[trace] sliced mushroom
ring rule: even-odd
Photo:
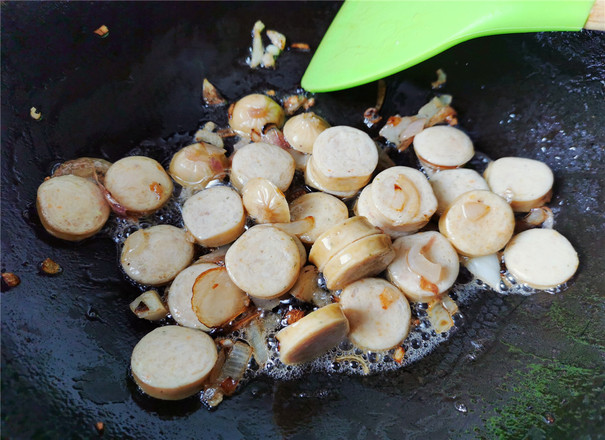
[[[322,271],[327,262],[335,255],[342,250],[348,245],[360,239],[371,235],[380,234],[380,230],[372,225],[365,217],[358,216],[354,216],[337,225],[333,226],[318,237],[312,247],[309,254],[309,260],[314,264]]]
[[[179,324],[186,327],[200,329],[204,331],[209,331],[210,329],[199,321],[192,307],[192,303],[193,287],[198,277],[206,271],[220,267],[215,264],[203,263],[199,263],[191,266],[180,272],[169,287],[167,295],[167,302],[172,318]]]
[[[193,293],[191,301],[192,307],[199,321],[209,328],[219,327],[227,323],[244,311],[249,304],[248,295],[233,283],[224,267],[217,267],[219,268],[210,269],[200,274],[193,285]]]
[[[85,178],[74,175],[65,175],[49,179],[41,184],[37,192],[36,207],[41,222],[47,232],[56,237],[71,241],[78,241],[89,237],[100,231],[105,224],[110,214],[110,209],[97,185]]]
[[[230,245],[226,245],[217,248],[208,253],[203,255],[198,258],[194,264],[206,263],[215,264],[220,266],[224,266],[224,261],[226,253]]]
[[[194,248],[192,243],[188,240],[184,230],[170,225],[159,225],[144,229],[140,229],[129,236],[125,241],[120,260],[124,272],[135,281],[142,284],[155,286],[166,284],[175,278],[179,272],[188,266],[193,258]]]
[[[170,177],[158,162],[150,158],[142,156],[129,156],[115,162],[108,170],[105,177],[105,186],[113,198],[129,212],[142,215],[154,212],[167,203],[173,193],[173,184]]]
[[[217,360],[217,349],[211,337],[201,331],[177,326],[164,326],[154,330],[142,338],[133,349],[131,360],[131,369],[134,380],[143,392],[154,398],[165,400],[180,400],[195,394],[201,390],[204,382]]]
[[[575,273],[579,264],[577,253],[569,241],[560,233],[551,229],[530,229],[515,236],[506,247],[504,254],[504,259],[507,269],[518,281],[538,289],[546,289],[558,286],[569,280]]]
[[[413,233],[404,229],[408,228],[399,228],[395,227],[383,216],[380,213],[375,206],[372,200],[372,184],[369,184],[363,189],[354,205],[354,212],[356,215],[367,219],[374,227],[379,228],[380,231],[392,237],[393,239]]]
[[[333,290],[341,289],[353,282],[368,276],[376,275],[383,271],[395,257],[395,253],[392,248],[390,236],[383,234],[376,234],[358,240],[348,245],[328,261],[323,268],[323,272],[328,289]]]
[[[348,285],[341,293],[339,302],[350,326],[348,337],[355,345],[371,350],[387,350],[401,344],[409,332],[411,315],[409,303],[400,290],[383,279],[375,278],[366,278]]]
[[[528,212],[533,208],[541,206],[550,201],[552,194],[552,188],[554,177],[551,169],[541,161],[517,157],[505,157],[490,163],[485,171],[484,176],[491,190],[508,201],[515,212]]]
[[[378,162],[378,153],[374,141],[363,131],[347,126],[337,126],[326,129],[319,134],[314,142],[312,155],[307,168],[313,163],[316,172],[315,177],[323,186],[331,190],[342,191],[349,191],[361,188],[368,182]]]
[[[300,267],[302,267],[307,261],[307,254],[305,246],[297,236],[288,233],[291,237],[296,245],[299,252],[300,262]]]
[[[425,176],[419,171],[410,167],[398,166],[384,170],[376,176],[371,185],[367,186],[362,192],[355,207],[355,213],[367,217],[370,222],[393,237],[403,236],[416,231],[426,225],[437,208],[437,202],[432,189]]]
[[[276,298],[289,290],[294,284],[302,265],[300,251],[293,237],[278,229],[268,225],[258,225],[249,229],[237,240],[233,243],[227,252],[225,260],[227,270],[231,278],[236,285],[253,297],[264,299]]]
[[[515,224],[513,211],[506,201],[491,191],[475,190],[463,194],[454,201],[441,217],[439,223],[439,230],[447,238],[460,254],[471,257],[493,254],[504,247],[512,236]]]
[[[349,324],[339,304],[331,304],[316,310],[281,330],[277,333],[276,338],[279,342],[279,355],[282,362],[288,365],[297,364],[310,361],[321,355],[336,345],[346,337],[349,329]]]
[[[387,278],[395,285],[412,301],[425,302],[448,290],[454,284],[459,272],[459,260],[456,251],[445,237],[438,232],[430,231],[415,234],[395,240],[393,246],[396,254],[395,258],[387,268]]]
[[[242,198],[244,206],[249,215],[258,223],[285,223],[290,222],[290,212],[286,198],[282,191],[269,180],[261,177],[256,177],[247,181],[242,190]]]
[[[185,187],[203,188],[212,180],[224,177],[229,164],[225,154],[225,150],[207,143],[199,142],[185,147],[175,153],[170,163],[169,172],[171,176],[176,182]]]
[[[458,169],[444,170],[437,173],[432,176],[429,181],[431,185],[438,202],[437,213],[441,215],[451,204],[457,197],[469,191],[476,190],[489,190],[487,183],[480,174],[473,170],[464,168],[456,168]]]
[[[245,214],[242,199],[235,190],[227,186],[213,186],[197,193],[188,199],[183,206],[182,215],[185,226],[199,244],[209,247],[221,246],[232,242],[244,232],[245,222]]]
[[[257,177],[261,177],[269,180],[283,192],[287,190],[293,178],[295,169],[295,164],[291,155],[280,147],[268,143],[257,142],[245,146],[238,150],[233,157],[231,172],[231,182],[237,189],[241,190],[248,180]]]
[[[272,226],[277,228],[287,233],[298,237],[307,233],[314,227],[315,223],[314,217],[308,216],[298,220],[294,221],[285,223],[273,223]]]
[[[105,175],[107,171],[112,164],[106,160],[98,158],[84,157],[67,161],[60,164],[54,171],[52,177],[57,177],[65,175],[74,175],[89,179],[96,183],[97,181],[104,182]]]
[[[415,136],[413,142],[415,152],[419,160],[423,166],[437,170],[457,168],[468,162],[474,156],[474,149],[472,141],[462,130],[446,125],[438,125],[424,129]]]
[[[234,105],[229,121],[230,126],[237,132],[249,137],[254,129],[258,133],[262,133],[263,128],[268,124],[274,124],[279,127],[283,125],[285,118],[284,111],[280,105],[267,96],[260,94],[253,94],[245,96]]]
[[[328,194],[318,192],[305,194],[294,200],[290,205],[290,214],[292,222],[298,220],[311,216],[314,220],[314,226],[309,230],[298,237],[305,243],[310,244],[314,243],[319,236],[332,227],[343,222],[348,218],[349,214],[347,206],[340,200],[335,197]]]
[[[331,126],[323,119],[311,111],[294,116],[287,121],[283,128],[283,132],[286,139],[292,148],[301,152],[310,154],[313,150],[313,145],[318,135]]]
[[[316,177],[313,166],[309,166],[311,159],[309,158],[307,165],[305,169],[305,181],[306,185],[319,190],[325,193],[327,193],[343,199],[348,199],[354,197],[358,192],[358,187],[352,190],[344,191],[329,189],[323,185],[321,183]]]

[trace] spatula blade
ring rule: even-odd
[[[458,43],[479,36],[515,32],[529,32],[545,30],[580,30],[594,0],[560,0],[551,2],[540,0],[408,0],[392,1],[348,0],[342,6],[321,42],[302,79],[302,87],[311,92],[324,92],[344,89],[367,83],[392,74],[425,60]]]

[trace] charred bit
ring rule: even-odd
[[[8,289],[15,287],[20,284],[20,279],[16,274],[8,272],[3,272],[2,275],[2,280],[3,284],[5,284]]]
[[[56,275],[61,273],[63,269],[62,269],[60,265],[51,259],[47,258],[41,262],[40,265],[40,270],[44,273],[48,275]]]

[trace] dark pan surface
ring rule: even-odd
[[[469,132],[479,150],[495,158],[513,154],[543,160],[555,171],[555,228],[568,237],[581,255],[579,273],[565,294],[503,297],[489,292],[463,311],[466,319],[457,334],[428,357],[406,370],[367,378],[319,375],[289,382],[255,381],[210,413],[195,400],[161,404],[138,394],[127,373],[132,346],[154,326],[136,319],[127,308],[138,291],[125,280],[118,269],[115,243],[102,235],[74,245],[51,238],[39,225],[33,206],[37,187],[56,162],[90,154],[116,160],[142,142],[194,130],[200,120],[212,119],[223,125],[226,118],[201,106],[201,80],[207,76],[229,100],[269,88],[293,93],[312,54],[286,52],[278,61],[278,70],[250,72],[244,62],[254,21],[261,18],[267,26],[284,32],[291,41],[305,41],[315,48],[340,5],[320,2],[260,3],[28,3],[2,3],[2,270],[18,273],[22,281],[18,287],[2,292],[2,437],[20,439],[97,438],[94,422],[105,422],[105,438],[223,438],[356,438],[363,439],[508,437],[513,438],[600,438],[604,429],[604,228],[605,36],[593,32],[498,36],[467,42],[387,80],[387,99],[382,114],[412,114],[435,93],[429,88],[439,67],[449,75],[443,92],[452,94],[462,127]],[[374,104],[376,88],[375,83],[357,89],[318,96],[315,111],[332,123],[362,127],[362,110]],[[48,256],[63,265],[63,274],[53,277],[40,276],[37,264]],[[92,33],[101,23],[108,26],[111,34],[103,40]],[[33,105],[45,115],[38,123],[28,116]]]

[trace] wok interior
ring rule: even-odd
[[[2,294],[2,354],[3,428],[7,436],[64,438],[65,431],[81,437],[94,434],[94,422],[103,421],[110,437],[194,436],[202,429],[210,437],[321,438],[328,433],[338,438],[355,436],[456,435],[493,435],[505,426],[512,435],[540,429],[550,435],[598,433],[598,399],[603,390],[602,323],[603,209],[602,179],[605,126],[603,108],[605,68],[598,56],[605,48],[605,36],[592,32],[502,36],[469,41],[417,66],[387,79],[387,96],[381,115],[412,114],[436,93],[429,88],[438,68],[444,69],[449,79],[440,93],[452,93],[462,128],[473,138],[476,148],[493,158],[516,155],[545,161],[555,172],[553,207],[556,228],[569,238],[580,254],[581,268],[569,290],[560,295],[502,296],[489,292],[462,312],[467,319],[454,337],[422,361],[406,370],[367,378],[317,375],[290,382],[255,380],[213,413],[205,411],[197,399],[164,403],[140,395],[127,373],[132,346],[154,326],[130,314],[127,304],[138,294],[118,269],[115,243],[99,236],[74,245],[46,235],[37,219],[33,205],[37,187],[57,162],[83,156],[101,156],[113,162],[144,142],[150,154],[167,166],[161,139],[173,135],[184,145],[201,120],[226,125],[225,109],[204,109],[201,100],[202,78],[207,77],[231,102],[248,93],[273,89],[281,93],[294,93],[312,54],[290,51],[279,57],[277,70],[250,71],[244,62],[255,19],[315,48],[340,5],[333,3],[147,3],[10,3],[2,6],[2,269],[19,274],[22,284]],[[354,89],[318,96],[314,110],[332,123],[363,127],[363,110],[375,104],[376,83]],[[37,264],[48,256],[62,265],[64,273],[52,278],[39,275]],[[414,164],[411,152],[391,156],[400,164]],[[103,23],[109,28],[109,37],[102,39],[92,32]],[[43,115],[41,122],[30,119],[29,110],[34,105]],[[554,424],[544,422],[545,414],[553,415]]]

